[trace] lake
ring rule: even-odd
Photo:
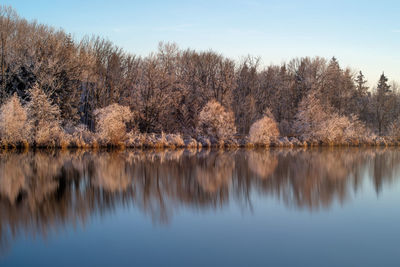
[[[0,152],[0,266],[400,266],[400,150],[395,148],[319,148],[315,149],[228,150],[122,151],[70,151]]]

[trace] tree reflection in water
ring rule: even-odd
[[[134,206],[150,216],[156,223],[168,223],[173,214],[183,206],[195,210],[210,209],[214,210],[223,209],[232,199],[249,205],[254,194],[270,196],[280,200],[287,206],[314,211],[329,208],[335,200],[343,204],[361,187],[363,179],[372,179],[377,193],[381,191],[383,185],[392,183],[398,176],[400,165],[400,153],[394,149],[325,149],[313,149],[210,151],[212,150],[134,151],[92,152],[88,151],[58,151],[14,153],[3,152],[0,157],[0,251],[4,250],[9,242],[20,233],[45,237],[51,231],[61,229],[67,225],[85,224],[91,216],[104,216],[120,206]]]

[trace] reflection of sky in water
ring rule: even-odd
[[[149,152],[91,153],[71,152],[52,154],[0,154],[0,210],[1,248],[0,265],[59,266],[85,265],[104,266],[198,265],[233,266],[276,265],[331,266],[399,266],[399,182],[400,152],[393,149],[321,149],[308,151],[292,150],[209,152],[191,153],[187,151],[169,152]]]

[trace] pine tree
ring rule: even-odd
[[[389,92],[390,92],[390,85],[388,85],[388,79],[385,75],[383,72],[378,82],[377,90],[378,94],[383,95]]]
[[[355,80],[354,78],[355,85],[355,89],[350,106],[352,106],[353,115],[354,114],[356,114],[361,120],[365,122],[370,121],[371,113],[368,107],[369,107],[370,95],[368,92],[369,87],[365,84],[367,84],[367,80],[366,80],[364,75],[363,75],[362,71],[360,71],[356,78]]]
[[[343,72],[340,67],[339,63],[334,56],[330,61],[324,76],[323,83],[320,89],[322,98],[320,99],[323,101],[322,105],[331,105],[337,109],[341,113],[343,108],[342,93],[343,88],[342,81]]]
[[[368,90],[368,86],[366,86],[367,80],[365,80],[365,78],[361,70],[355,80],[356,86],[356,90],[359,96],[363,96],[367,95]]]
[[[381,135],[388,122],[388,117],[390,110],[389,99],[390,89],[390,85],[388,85],[388,79],[383,73],[379,79],[376,91],[375,100],[375,109],[377,125],[379,135]]]

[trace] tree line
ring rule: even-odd
[[[11,7],[1,6],[0,11],[0,43],[1,47],[0,104],[4,107],[14,95],[23,108],[27,108],[27,119],[31,118],[30,128],[41,128],[38,118],[29,114],[29,110],[47,114],[49,110],[62,131],[72,132],[83,127],[88,131],[106,133],[104,127],[99,130],[99,113],[102,122],[107,121],[106,110],[113,114],[112,106],[124,113],[112,115],[112,123],[123,124],[124,131],[144,134],[153,133],[158,134],[165,133],[178,134],[196,137],[200,135],[211,136],[225,126],[229,129],[219,135],[225,137],[233,134],[248,135],[253,124],[266,116],[277,124],[265,133],[264,128],[270,129],[271,120],[264,120],[269,126],[253,127],[270,139],[280,136],[294,137],[305,140],[309,138],[324,140],[323,136],[338,133],[326,138],[329,143],[362,130],[370,135],[382,136],[397,135],[397,122],[400,112],[400,94],[396,83],[390,83],[383,72],[376,86],[369,88],[362,72],[341,67],[335,56],[329,60],[318,57],[297,58],[279,65],[262,66],[259,58],[249,56],[238,62],[213,51],[197,51],[189,49],[180,49],[176,44],[160,43],[157,51],[147,56],[140,56],[129,53],[106,39],[94,36],[76,40],[62,30],[21,18]],[[208,115],[203,112],[206,107],[217,114],[223,114],[228,123],[213,120],[214,114]],[[44,94],[36,107],[32,107],[33,88],[39,88],[36,94]],[[5,126],[6,117],[14,121],[12,114],[2,115],[3,132],[11,129]],[[3,114],[10,110],[9,106],[2,109]],[[213,109],[211,105],[221,105]],[[53,124],[45,127],[55,128]]]

